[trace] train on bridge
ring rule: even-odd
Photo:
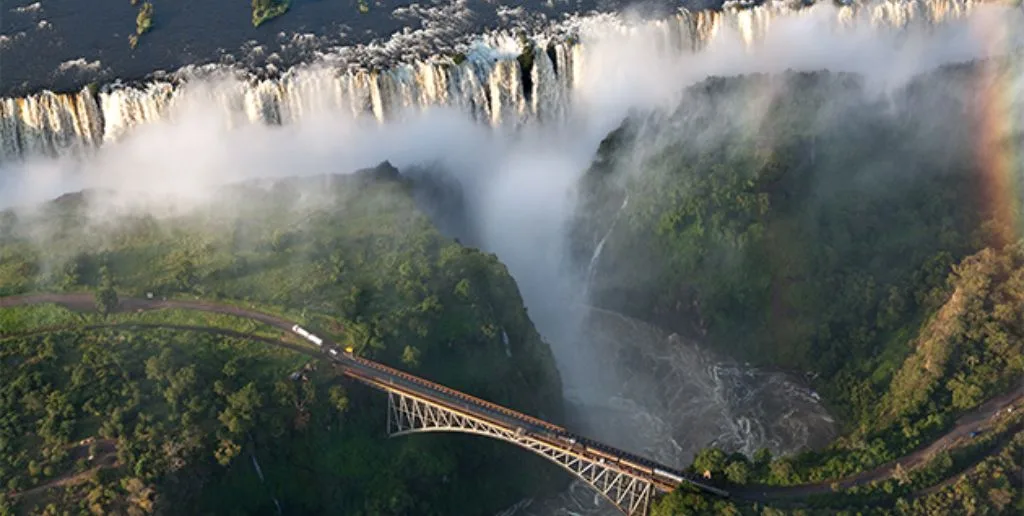
[[[526,436],[558,444],[582,456],[596,457],[598,463],[613,465],[647,479],[664,488],[671,489],[680,484],[687,483],[722,497],[729,497],[728,491],[710,485],[682,472],[674,471],[655,462],[572,433],[561,427],[548,422],[469,395],[464,393],[364,358],[356,357],[351,346],[345,348],[343,352],[323,339],[296,324],[292,327],[292,331],[312,343],[335,359],[341,359],[342,352],[346,363],[371,370],[391,384],[397,379],[408,383],[410,387],[439,395],[446,399],[446,403],[453,404],[476,416],[482,416],[508,428],[513,428],[518,436]]]
[[[630,470],[659,484],[674,487],[680,484],[687,483],[693,484],[702,489],[722,497],[728,497],[729,493],[722,489],[709,485],[681,472],[674,471],[649,459],[643,458],[590,439],[573,434],[563,429],[559,432],[553,433],[547,430],[539,428],[523,429],[523,434],[559,440],[574,451],[581,454],[596,456],[600,464],[613,464],[621,468]]]

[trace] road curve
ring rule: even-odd
[[[833,492],[832,485],[837,484],[843,490],[890,478],[895,474],[897,465],[906,471],[921,465],[939,453],[952,447],[957,441],[969,436],[971,432],[982,430],[991,419],[1004,409],[1013,407],[1017,410],[1024,410],[1024,383],[1020,383],[1016,389],[991,399],[958,418],[954,426],[945,434],[916,450],[891,462],[836,480],[829,480],[811,483],[785,486],[763,485],[736,485],[729,488],[731,497],[753,501],[766,501],[797,498],[820,494],[828,494]],[[575,306],[589,311],[626,319],[635,324],[651,325],[649,322],[597,306],[580,303]],[[799,376],[805,372],[770,368],[763,369],[784,372]]]
[[[677,471],[649,460],[569,432],[556,425],[424,379],[361,357],[350,357],[340,353],[329,355],[310,349],[297,350],[331,360],[343,367],[348,376],[374,387],[388,386],[405,389],[412,393],[432,399],[457,410],[466,410],[478,417],[483,417],[510,428],[522,427],[535,428],[553,435],[551,439],[572,442],[572,447],[585,446],[589,451],[583,453],[609,457],[622,460],[622,467],[637,474],[636,468],[659,469],[672,472],[700,489],[721,495],[726,493],[702,479],[693,478],[685,472]],[[126,298],[119,298],[117,310],[123,312],[163,309],[186,309],[237,316],[264,323],[292,335],[295,322],[252,309],[206,301]],[[94,311],[96,307],[94,294],[86,292],[72,293],[41,293],[0,297],[0,308],[47,303],[56,304],[77,311]],[[656,481],[654,486],[667,492],[676,486]],[[321,335],[324,351],[338,346]],[[251,336],[295,349],[282,341]],[[123,323],[124,326],[146,327],[138,323]],[[174,325],[153,324],[149,327],[174,327]],[[638,466],[625,466],[627,460]],[[193,327],[179,326],[180,329],[196,329]],[[558,446],[566,446],[561,441]]]
[[[906,471],[922,465],[940,452],[951,448],[959,440],[969,436],[973,432],[985,430],[990,421],[1005,409],[1024,410],[1024,384],[1020,384],[1016,389],[989,400],[980,406],[958,418],[956,425],[945,434],[925,446],[898,459],[871,469],[841,479],[789,486],[737,486],[730,491],[735,497],[757,501],[766,501],[804,497],[812,495],[833,493],[833,483],[843,490],[890,478],[895,474],[897,466]]]
[[[168,329],[184,331],[191,331],[229,336],[237,338],[257,341],[289,349],[296,352],[318,358],[322,355],[311,348],[294,344],[280,339],[211,326],[173,324],[167,323],[120,322],[101,323],[82,325],[67,325],[37,328],[29,331],[0,334],[0,340],[33,336],[61,331],[80,330],[123,329],[141,329],[145,330]]]
[[[255,320],[289,332],[295,323],[280,317],[265,313],[232,305],[203,301],[129,298],[119,298],[118,311],[170,309],[188,309],[235,316]],[[43,293],[0,297],[0,308],[4,308],[25,305],[49,303],[60,305],[76,311],[95,311],[95,297],[93,293],[77,293]]]
[[[790,486],[735,486],[728,491],[731,496],[739,499],[764,502],[833,492],[832,485],[837,484],[843,490],[892,477],[898,465],[905,470],[919,465],[965,436],[984,427],[986,423],[1005,408],[1024,409],[1024,383],[1015,390],[990,400],[959,418],[956,425],[951,430],[928,445],[892,462],[842,479]],[[426,389],[444,401],[450,401],[453,396],[460,402],[468,402],[485,411],[515,420],[533,423],[536,419],[365,359],[343,360],[343,365],[350,370],[355,369],[358,374],[352,376],[381,376],[386,380],[397,381],[416,389]],[[252,309],[206,301],[127,298],[120,298],[118,311],[169,309],[187,309],[236,316],[261,322],[291,334],[295,322]],[[95,311],[95,296],[91,293],[39,293],[0,297],[0,308],[37,304],[52,303],[79,311]],[[137,327],[142,328],[166,328],[197,331],[215,331],[222,334],[257,340],[284,347],[316,357],[327,357],[314,350],[276,339],[216,328],[156,323],[114,323],[79,326],[75,328]],[[0,338],[56,331],[52,328],[19,334],[0,334]],[[626,457],[635,458],[630,454],[601,445]],[[325,346],[335,344],[325,339]]]

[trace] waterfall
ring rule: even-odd
[[[589,294],[589,290],[596,273],[600,257],[607,240],[612,233],[623,211],[628,205],[629,198],[628,193],[624,198],[623,202],[617,211],[607,231],[598,243],[593,254],[588,266],[585,287],[585,295]]]
[[[250,452],[251,461],[256,472],[260,480],[261,484],[266,484],[265,479],[261,468],[258,462],[254,453]],[[282,514],[282,509],[278,499],[277,500],[276,496],[271,495],[271,498],[275,505],[278,516]]]
[[[547,122],[564,118],[586,66],[582,51],[587,40],[579,34],[597,23],[605,30],[626,35],[644,31],[655,36],[659,53],[698,53],[726,30],[739,35],[743,44],[751,48],[764,39],[771,26],[783,16],[811,16],[820,11],[777,3],[752,6],[727,3],[721,10],[693,12],[683,9],[668,18],[637,24],[613,14],[593,15],[553,24],[548,31],[532,38],[517,38],[505,33],[488,34],[456,56],[434,56],[380,70],[370,67],[371,57],[360,58],[340,49],[335,57],[325,56],[321,63],[294,67],[276,78],[255,78],[241,71],[208,65],[198,74],[195,66],[158,77],[143,85],[110,84],[70,93],[39,92],[24,98],[0,98],[0,163],[33,156],[75,155],[122,138],[137,127],[169,116],[188,91],[195,96],[191,83],[220,79],[222,87],[206,89],[202,95],[225,115],[225,123],[232,127],[241,124],[289,124],[314,115],[342,113],[356,117],[371,117],[382,123],[399,116],[403,110],[448,106],[466,111],[483,124],[517,127],[532,121]],[[965,16],[977,4],[972,0],[886,0],[831,9],[835,31],[847,30],[861,21],[875,27],[898,29],[917,24],[933,24]]]
[[[10,156],[29,155],[46,155],[53,156],[84,151],[101,143],[104,129],[102,111],[91,92],[84,91],[78,94],[67,95],[44,92],[25,98],[10,98],[0,99],[0,161]]]

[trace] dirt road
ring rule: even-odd
[[[904,470],[909,470],[926,462],[940,452],[952,447],[961,440],[967,438],[974,432],[984,431],[995,416],[1005,409],[1024,410],[1024,383],[1012,391],[992,399],[961,417],[951,430],[928,445],[897,460],[837,481],[828,481],[790,486],[750,486],[734,487],[728,490],[734,498],[755,501],[768,501],[831,493],[836,483],[841,490],[893,477],[898,465]],[[269,314],[236,306],[205,301],[165,300],[130,298],[122,298],[117,309],[121,311],[168,309],[188,309],[237,316],[258,321],[290,333],[294,322]],[[95,299],[92,293],[42,293],[16,296],[0,297],[0,308],[47,303],[54,303],[77,311],[91,311],[95,309]],[[234,336],[258,340],[290,348],[303,353],[314,354],[312,350],[279,340],[220,329],[166,324],[120,323],[91,325],[97,327],[156,327],[187,330],[211,331]]]
[[[171,300],[132,298],[120,298],[118,307],[119,311],[151,310],[164,309],[188,309],[236,316],[256,320],[289,332],[295,323],[279,317],[261,312],[230,305],[204,301]],[[0,297],[0,308],[47,303],[57,304],[78,311],[95,311],[95,296],[91,293],[41,293],[4,297]]]
[[[898,465],[906,472],[925,463],[942,451],[952,448],[961,440],[969,438],[973,432],[983,432],[1000,412],[1008,409],[1017,410],[1024,410],[1024,383],[1012,391],[990,400],[959,418],[955,426],[945,434],[926,446],[896,460],[836,481],[828,481],[790,486],[754,486],[731,489],[731,494],[737,498],[761,501],[777,500],[781,498],[796,498],[833,492],[833,482],[842,490],[890,478],[895,474]]]

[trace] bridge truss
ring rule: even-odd
[[[459,432],[480,435],[509,442],[552,461],[587,483],[624,513],[630,516],[641,516],[646,515],[654,486],[651,481],[621,468],[609,461],[579,453],[567,447],[548,442],[517,431],[404,392],[388,389],[388,433],[391,437],[415,433],[432,432]]]

